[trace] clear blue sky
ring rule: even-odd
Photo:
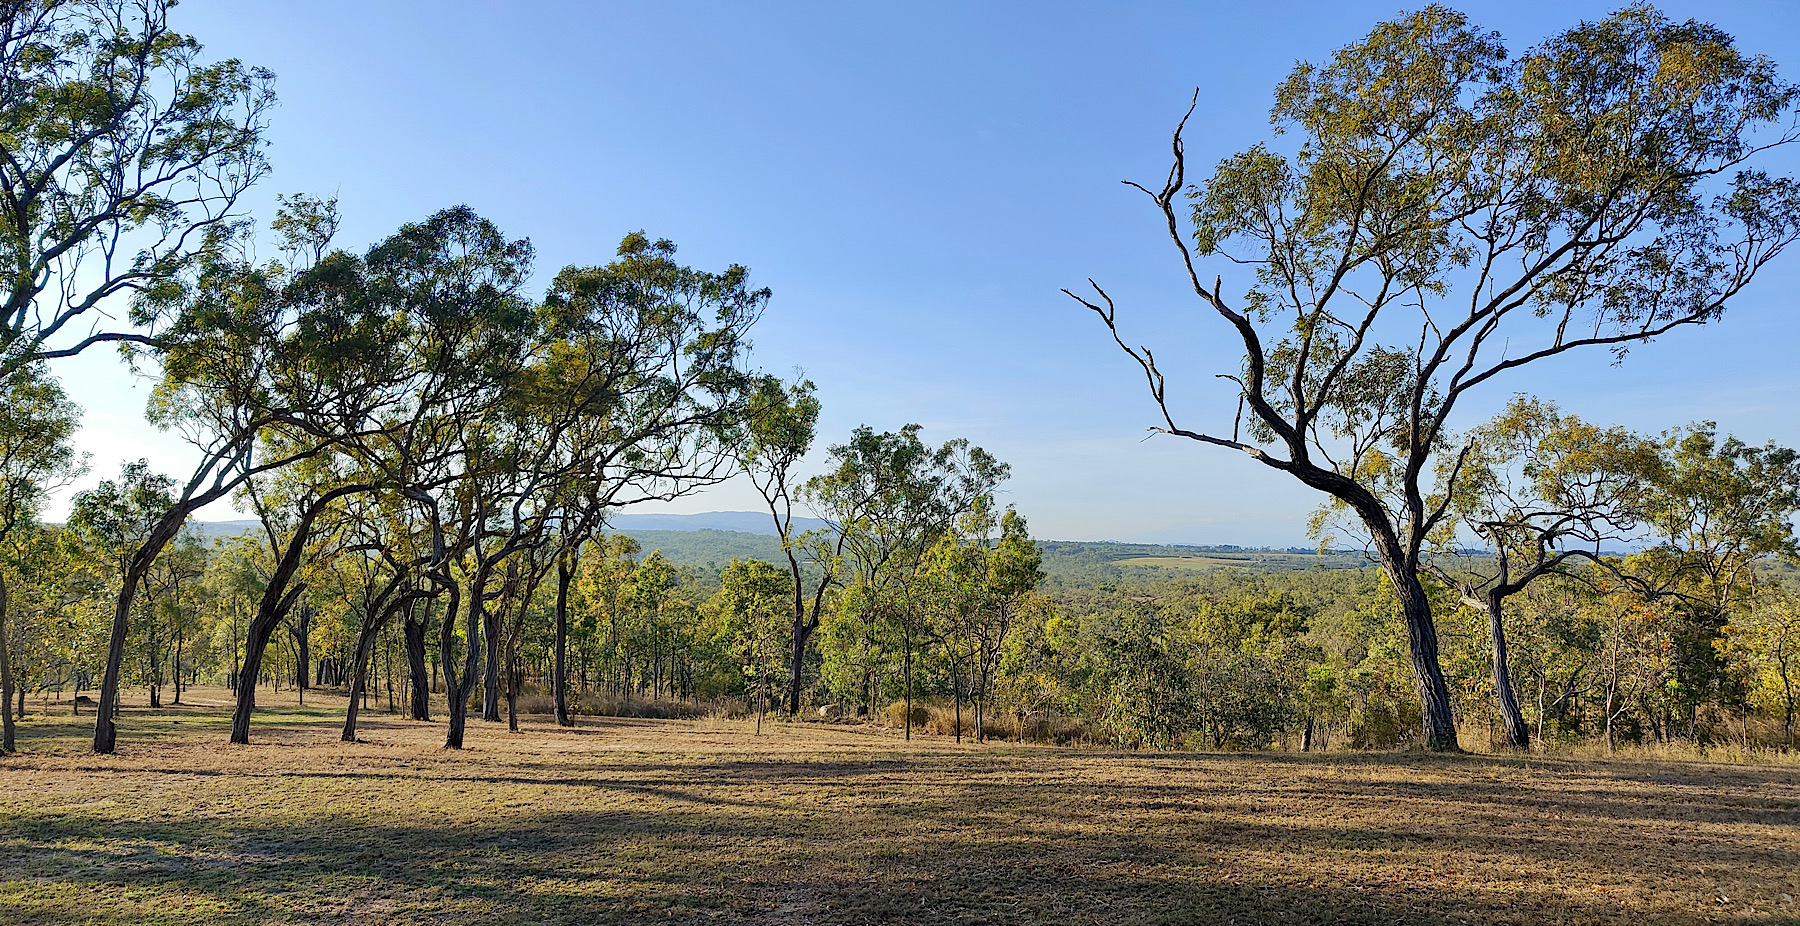
[[[346,220],[339,244],[357,249],[441,207],[463,202],[538,246],[540,284],[564,264],[606,261],[622,233],[639,228],[677,242],[686,261],[707,268],[742,262],[776,297],[756,337],[758,363],[777,372],[803,367],[822,389],[822,444],[864,422],[882,430],[917,420],[930,440],[966,436],[1015,466],[1008,492],[1041,538],[1301,545],[1313,493],[1232,453],[1169,438],[1144,439],[1154,413],[1136,369],[1108,343],[1097,321],[1057,291],[1094,276],[1122,299],[1124,325],[1182,368],[1172,393],[1197,423],[1228,420],[1233,400],[1209,376],[1238,367],[1227,333],[1183,295],[1178,267],[1147,203],[1120,179],[1156,180],[1166,169],[1167,136],[1197,85],[1202,97],[1189,137],[1190,164],[1202,167],[1268,136],[1270,91],[1297,59],[1320,59],[1396,12],[1397,3],[896,4],[309,2],[183,0],[174,18],[214,53],[273,68],[282,102],[273,119],[273,173],[254,204],[265,221],[277,191],[338,195]],[[1622,367],[1591,354],[1506,384],[1469,418],[1498,406],[1509,389],[1533,390],[1590,419],[1652,431],[1704,417],[1747,439],[1800,443],[1798,254],[1791,254],[1718,324],[1635,352]],[[98,479],[140,455],[173,472],[185,465],[179,443],[141,423],[144,389],[103,353],[57,368],[88,415],[82,442]],[[1668,14],[1711,20],[1800,78],[1800,3],[1665,3]],[[1618,3],[1459,3],[1516,50]],[[754,509],[755,495],[728,485],[667,510]]]

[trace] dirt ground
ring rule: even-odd
[[[302,708],[285,692],[259,719],[252,747],[228,747],[225,692],[198,690],[192,707],[125,711],[117,756],[87,754],[90,718],[35,711],[22,728],[21,755],[0,761],[0,924],[147,923],[1413,923],[1800,923],[1800,768],[1407,755],[1139,754],[914,740],[867,727],[775,723],[759,737],[745,722],[585,719],[572,731],[531,716],[520,734],[473,720],[466,751],[441,750],[443,727],[368,713],[362,744],[339,743],[342,699],[313,693]]]

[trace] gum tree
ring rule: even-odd
[[[0,381],[0,544],[8,544],[15,530],[32,528],[46,491],[58,487],[81,468],[70,443],[79,421],[79,409],[67,399],[59,384],[39,367],[28,368],[8,381]],[[6,570],[0,567],[0,755],[15,751],[15,734],[11,706],[15,684],[12,653],[7,628],[9,597]]]
[[[231,59],[206,63],[196,40],[173,30],[168,19],[173,0],[75,0],[71,2],[6,3],[0,10],[0,269],[0,379],[9,378],[34,361],[74,355],[97,343],[150,341],[143,328],[106,317],[107,302],[178,278],[216,247],[215,229],[241,218],[237,200],[265,173],[266,116],[274,101],[272,73]]]
[[[1759,271],[1800,234],[1800,186],[1755,168],[1758,155],[1795,139],[1795,90],[1767,59],[1741,53],[1731,36],[1703,23],[1672,21],[1644,5],[1574,27],[1511,59],[1497,34],[1476,29],[1454,10],[1432,6],[1377,27],[1321,64],[1301,63],[1277,89],[1271,118],[1279,138],[1227,158],[1199,185],[1187,185],[1182,120],[1173,137],[1173,166],[1159,189],[1142,189],[1158,208],[1194,296],[1224,324],[1243,354],[1240,368],[1226,372],[1240,412],[1228,429],[1183,425],[1153,352],[1124,341],[1114,301],[1097,285],[1079,300],[1103,319],[1118,346],[1139,364],[1163,419],[1154,430],[1241,452],[1341,502],[1360,521],[1397,596],[1405,621],[1428,747],[1449,750],[1458,745],[1431,606],[1418,574],[1429,538],[1448,516],[1448,498],[1430,493],[1436,459],[1447,455],[1450,486],[1459,479],[1452,416],[1462,399],[1562,353],[1613,354],[1679,329],[1716,320]],[[1206,281],[1200,263],[1210,257],[1254,275],[1242,297],[1228,295],[1222,273]]]

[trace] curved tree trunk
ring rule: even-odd
[[[558,559],[558,581],[555,611],[553,680],[555,719],[558,725],[566,727],[573,726],[568,704],[567,665],[568,625],[568,592],[575,573],[565,556]]]
[[[264,590],[263,595],[245,633],[243,664],[235,679],[236,697],[230,743],[241,745],[249,744],[249,726],[255,703],[255,690],[266,648],[282,619],[289,613],[306,589],[305,583],[293,583],[315,521],[335,500],[373,487],[365,484],[355,484],[336,488],[313,500],[302,513]]]
[[[116,718],[124,652],[128,633],[130,613],[143,578],[168,542],[176,536],[189,513],[200,505],[190,502],[173,508],[156,525],[127,562],[116,601],[96,716],[93,750],[98,754],[112,754],[116,746]]]
[[[410,680],[410,713],[413,720],[430,721],[431,674],[426,663],[426,637],[430,616],[430,607],[424,609],[424,616],[420,618],[417,603],[409,599],[404,612],[403,630]]]
[[[1522,716],[1511,679],[1503,617],[1503,598],[1496,589],[1488,594],[1488,612],[1492,642],[1492,665],[1496,696],[1506,729],[1506,744],[1514,748],[1527,749],[1530,745],[1530,731]]]
[[[405,596],[391,602],[386,601],[403,581],[398,575],[380,595],[361,626],[349,679],[349,698],[341,738],[342,742],[357,742],[356,732],[360,706],[367,684],[366,676],[379,630],[391,616],[408,602],[409,598]]]
[[[450,656],[454,652],[455,638],[454,617],[460,603],[460,588],[453,579],[445,579],[449,593],[446,612],[440,632],[440,658],[448,702],[449,722],[446,738],[446,748],[462,749],[466,727],[468,700],[482,666],[483,648],[482,641],[483,619],[480,590],[485,583],[485,570],[479,570],[472,582],[468,605],[463,609],[466,615],[465,633],[467,637],[463,668],[460,677]]]
[[[1447,685],[1441,668],[1435,624],[1426,591],[1412,570],[1395,568],[1396,564],[1383,562],[1396,591],[1408,631],[1411,659],[1421,706],[1423,732],[1426,748],[1435,751],[1459,751],[1460,747]]]
[[[0,575],[0,755],[11,754],[16,750],[14,721],[12,713],[12,703],[14,680],[12,675],[10,647],[5,627],[9,600],[4,575]]]

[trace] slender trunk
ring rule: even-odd
[[[1492,645],[1492,668],[1497,701],[1506,729],[1506,745],[1518,749],[1527,749],[1530,745],[1530,734],[1521,712],[1510,676],[1507,645],[1503,616],[1503,598],[1497,589],[1488,593],[1487,605]]]
[[[403,626],[406,653],[410,677],[409,688],[412,720],[429,721],[430,696],[432,692],[432,675],[426,664],[426,639],[430,618],[430,606],[425,607],[423,617],[418,616],[419,610],[413,602],[409,601],[405,614]]]
[[[904,678],[905,739],[909,741],[912,728],[912,695],[913,691],[912,676],[912,649],[910,643],[910,633],[903,633],[903,659],[905,679]]]
[[[110,754],[115,751],[117,734],[115,720],[118,709],[121,676],[130,615],[140,583],[161,550],[177,533],[187,514],[185,506],[163,519],[127,561],[123,572],[119,595],[116,600],[100,694],[97,705],[93,750],[98,754]]]
[[[500,719],[501,670],[502,666],[500,655],[501,638],[500,629],[501,617],[498,611],[488,612],[484,605],[482,630],[486,637],[484,642],[485,648],[486,670],[483,679],[483,707],[482,720],[497,723]],[[471,590],[472,601],[481,597],[485,586],[477,583]]]
[[[1315,719],[1313,715],[1309,714],[1306,719],[1303,732],[1302,747],[1303,752],[1312,752],[1315,724]]]
[[[341,735],[342,742],[355,742],[360,703],[366,694],[367,686],[366,676],[380,628],[387,618],[407,602],[405,597],[390,603],[387,600],[401,584],[403,578],[396,576],[373,604],[361,627],[349,678],[350,688],[345,720]]]
[[[466,725],[468,700],[482,667],[483,650],[482,633],[484,623],[481,590],[485,586],[490,570],[479,565],[472,581],[465,621],[466,647],[463,670],[459,678],[450,655],[455,649],[454,617],[460,598],[460,587],[446,576],[438,581],[448,582],[449,597],[440,635],[440,647],[446,693],[449,700],[449,723],[446,739],[446,748],[462,749]]]
[[[309,671],[311,667],[310,636],[311,613],[310,608],[302,607],[298,613],[294,638],[296,650],[295,678],[300,700],[303,705],[305,692],[310,686]]]
[[[0,573],[0,755],[11,754],[16,750],[14,719],[11,711],[14,686],[11,664],[11,652],[5,628],[9,600],[4,575]],[[22,706],[19,717],[23,717]]]
[[[568,593],[575,572],[566,556],[558,561],[557,593],[555,607],[554,652],[553,679],[555,720],[558,725],[566,727],[573,726],[568,704],[567,663],[568,629]]]
[[[173,664],[174,704],[181,705],[182,683],[182,670],[181,661],[183,646],[182,634],[178,631],[175,636],[175,642]]]
[[[956,742],[960,743],[962,739],[962,693],[960,671],[953,660],[951,665],[954,709],[954,730]]]
[[[390,636],[382,648],[383,657],[382,673],[387,695],[387,714],[396,714],[392,653],[392,640]]]
[[[519,628],[515,626],[509,635],[504,648],[506,661],[505,688],[507,719],[509,731],[515,733],[519,732],[516,705],[518,691],[521,681],[521,674],[516,649],[516,636]],[[524,616],[524,602],[520,602],[520,622]]]

